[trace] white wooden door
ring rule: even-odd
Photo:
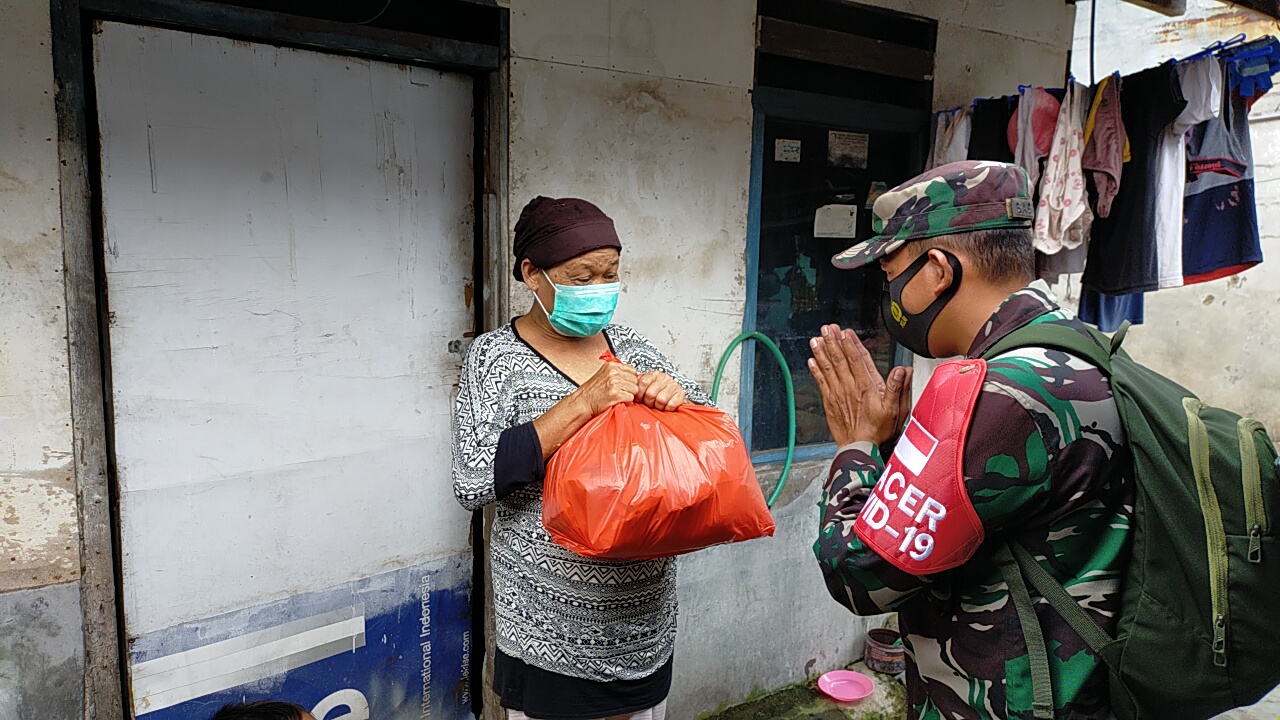
[[[449,476],[451,399],[459,365],[458,341],[473,333],[473,95],[469,76],[107,21],[94,29],[94,72],[100,138],[110,369],[126,627],[135,713],[149,717],[206,718],[212,706],[231,698],[277,696],[346,716],[466,717],[470,574],[469,517],[453,500]]]

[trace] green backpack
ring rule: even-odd
[[[1101,629],[1024,547],[1012,542],[996,551],[1030,650],[1036,720],[1051,720],[1054,708],[1047,650],[1026,584],[1030,585],[1061,615],[1110,669],[1112,710],[1120,720],[1205,720],[1235,707],[1254,704],[1280,682],[1280,555],[1274,523],[1280,500],[1280,461],[1263,424],[1205,404],[1173,381],[1133,361],[1120,347],[1127,325],[1111,338],[1091,331],[1094,341],[1071,326],[1042,322],[1012,332],[983,354],[988,360],[1022,347],[1056,349],[1091,363],[1108,376],[1133,457],[1136,498],[1131,560],[1123,581],[1122,610],[1114,639]]]

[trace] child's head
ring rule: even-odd
[[[226,705],[209,720],[316,720],[304,707],[289,702],[268,700],[261,701]]]

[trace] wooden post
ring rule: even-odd
[[[85,72],[79,0],[53,0],[51,8],[53,62],[56,86],[55,104],[59,136],[60,184],[74,461],[78,505],[81,570],[80,584],[84,640],[84,717],[88,720],[119,720],[124,712],[120,663],[122,648],[118,618],[112,511],[112,494],[107,455],[106,398],[102,368],[102,349],[90,179],[91,151],[87,127]]]
[[[511,254],[508,207],[509,175],[509,58],[510,36],[509,15],[504,13],[501,20],[500,42],[501,58],[498,69],[490,73],[485,104],[485,141],[486,146],[484,199],[485,205],[482,279],[482,297],[483,331],[493,330],[505,323],[510,316]],[[473,578],[473,585],[484,588],[483,618],[484,670],[481,689],[483,706],[480,720],[505,720],[506,714],[492,688],[493,660],[496,649],[496,638],[490,553],[494,507],[489,505],[483,512],[483,578]]]

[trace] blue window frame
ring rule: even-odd
[[[834,449],[826,429],[814,383],[807,370],[807,339],[826,321],[856,327],[882,368],[911,362],[911,355],[889,340],[879,319],[879,299],[883,276],[877,268],[840,272],[829,266],[829,256],[870,236],[870,211],[863,208],[873,180],[894,186],[922,170],[927,146],[929,112],[885,104],[761,86],[753,92],[754,113],[746,252],[746,302],[743,331],[760,331],[777,342],[789,362],[797,394],[797,460],[829,457]],[[754,341],[743,345],[739,415],[741,429],[757,463],[781,462],[785,455],[785,403],[778,365]],[[812,237],[813,213],[819,205],[850,202],[858,207],[858,239],[830,240]],[[831,132],[869,135],[867,163],[856,171],[833,166],[827,143]],[[777,140],[785,136],[800,139],[801,161],[784,167],[777,158]]]

